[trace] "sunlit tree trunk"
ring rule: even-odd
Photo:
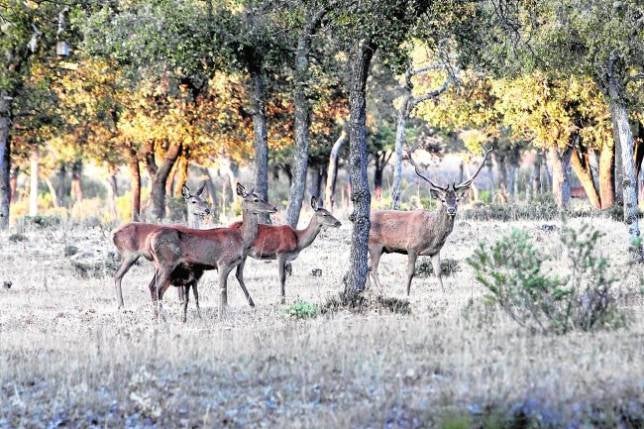
[[[117,215],[116,199],[118,195],[117,172],[117,167],[113,164],[108,164],[107,168],[108,172],[107,182],[108,198],[108,207],[111,215],[113,219],[116,219],[118,214]]]
[[[350,57],[351,70],[349,103],[350,107],[350,146],[351,198],[353,205],[353,210],[349,219],[353,223],[349,269],[346,277],[345,288],[345,297],[350,299],[363,291],[365,287],[368,270],[368,239],[370,227],[370,206],[371,198],[367,173],[368,155],[366,136],[366,83],[370,65],[375,49],[374,45],[365,40],[360,40],[353,48]]]
[[[139,160],[138,160],[136,151],[130,147],[129,152],[128,166],[131,179],[131,221],[137,221],[140,219],[141,209],[141,178]]]
[[[615,168],[615,147],[613,143],[606,142],[602,146],[599,159],[599,180],[601,207],[603,209],[611,207],[615,204],[614,172]]]
[[[338,157],[341,150],[348,140],[348,135],[345,124],[343,124],[340,135],[333,145],[330,155],[329,163],[327,171],[327,177],[325,191],[325,206],[332,210],[335,204],[335,200],[334,196],[336,188],[338,169]]]
[[[594,182],[590,163],[587,156],[580,157],[578,150],[573,149],[571,155],[571,162],[572,168],[580,182],[592,207],[598,210],[601,206],[600,197]]]
[[[164,156],[164,161],[157,169],[156,164],[150,166],[150,161],[148,158],[148,170],[155,170],[153,175],[151,178],[151,192],[150,197],[152,204],[152,217],[155,219],[160,220],[165,217],[166,190],[165,186],[169,175],[174,165],[182,152],[182,144],[173,144],[168,147]]]
[[[36,216],[38,213],[38,195],[39,173],[39,149],[35,145],[31,152],[30,159],[30,184],[29,207],[29,216]]]
[[[180,198],[182,195],[182,191],[183,187],[187,184],[188,180],[189,170],[189,160],[185,157],[181,157],[175,167],[176,174],[174,178],[173,190],[173,196],[176,198]]]
[[[83,197],[82,184],[82,167],[83,165],[81,160],[78,160],[73,163],[72,167],[71,188],[71,196],[73,202],[78,202],[82,201]]]
[[[11,174],[10,183],[10,188],[11,202],[14,203],[19,200],[18,199],[18,193],[17,191],[18,179],[20,172],[20,167],[18,166],[14,166],[14,167]]]

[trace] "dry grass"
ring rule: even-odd
[[[167,322],[153,322],[147,285],[153,270],[147,261],[130,271],[123,282],[127,312],[117,312],[111,278],[79,279],[64,254],[65,245],[111,246],[99,229],[32,229],[24,232],[28,241],[8,241],[9,234],[0,236],[0,281],[11,280],[11,290],[0,289],[0,427],[32,426],[118,426],[199,427],[203,426],[334,427],[430,427],[446,425],[451,421],[472,425],[482,420],[513,418],[518,428],[532,416],[543,425],[559,426],[566,422],[588,423],[601,428],[621,422],[626,427],[642,427],[644,413],[644,305],[636,292],[625,305],[632,316],[631,326],[621,331],[546,337],[526,334],[497,312],[482,307],[482,289],[474,284],[471,269],[463,262],[479,239],[492,238],[514,227],[527,228],[548,251],[561,251],[549,228],[539,228],[544,222],[515,223],[459,221],[442,254],[459,262],[462,269],[446,279],[448,294],[443,294],[433,277],[415,279],[412,289],[410,316],[376,309],[362,314],[343,312],[302,321],[289,317],[280,303],[276,264],[250,260],[245,271],[248,287],[259,307],[250,309],[232,275],[229,286],[230,318],[222,323],[215,318],[218,299],[214,273],[207,274],[200,287],[204,320],[197,320],[193,307],[187,324],[181,324],[177,294],[171,290],[166,299]],[[289,304],[299,299],[320,304],[339,290],[349,250],[349,222],[339,230],[327,230],[294,264],[287,286]],[[370,293],[405,299],[403,280],[405,257],[387,254],[381,262],[381,278],[387,289]],[[601,242],[619,273],[625,272],[625,227],[617,222],[594,220],[607,235]],[[639,274],[624,276],[623,287],[639,291]],[[311,276],[314,267],[322,269],[322,276]]]

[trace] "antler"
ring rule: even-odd
[[[445,191],[448,189],[447,188],[436,184],[433,182],[427,177],[422,174],[413,159],[410,152],[408,150],[407,153],[410,162],[414,168],[417,175],[424,180],[429,183],[431,187],[441,191]]]
[[[485,154],[483,159],[479,167],[473,175],[467,180],[455,186],[455,190],[458,190],[470,187],[470,186],[474,180],[480,172],[485,164],[487,159],[489,155],[492,151],[492,149],[487,149],[486,151],[485,149]]]

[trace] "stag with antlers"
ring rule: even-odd
[[[415,272],[415,264],[418,256],[430,256],[433,270],[438,279],[440,286],[444,291],[440,263],[440,252],[447,238],[453,229],[458,202],[469,189],[474,180],[483,167],[491,151],[487,150],[481,164],[474,174],[467,180],[458,184],[452,183],[447,186],[438,185],[420,172],[409,152],[408,157],[417,175],[429,184],[429,189],[433,197],[440,201],[440,207],[432,212],[425,210],[404,211],[394,210],[384,210],[372,212],[368,246],[370,258],[370,274],[377,287],[381,287],[378,275],[378,267],[382,253],[399,253],[408,255],[407,274],[407,295],[410,294],[411,283]]]

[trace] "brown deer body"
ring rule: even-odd
[[[258,233],[259,215],[277,212],[274,206],[264,201],[254,192],[246,192],[243,186],[238,183],[237,192],[243,199],[242,205],[243,219],[241,228],[218,228],[206,230],[191,230],[180,228],[164,227],[150,234],[148,239],[150,251],[156,270],[154,278],[155,286],[151,290],[153,301],[158,303],[162,298],[164,293],[171,284],[190,285],[195,289],[200,276],[204,270],[217,269],[219,273],[219,281],[221,297],[219,311],[220,317],[224,315],[227,304],[227,280],[231,270],[236,269],[236,277],[250,305],[255,305],[245,285],[243,277],[244,264],[250,248]],[[187,298],[184,304],[184,321],[188,302]],[[154,307],[158,315],[158,306]]]
[[[142,257],[152,262],[149,240],[150,235],[164,226],[160,225],[138,222],[132,222],[123,225],[114,231],[112,235],[113,241],[121,257],[121,262],[114,276],[118,305],[119,309],[124,306],[122,291],[122,279],[135,263]],[[199,219],[211,214],[210,208],[202,196],[205,185],[204,183],[193,195],[186,186],[181,190],[187,207],[188,221],[189,225],[198,225]],[[176,286],[188,286],[178,290],[181,301],[187,300],[186,295],[192,282],[188,282],[188,276],[178,281]],[[198,313],[200,315],[197,289],[193,289]],[[180,225],[172,225],[173,228],[188,230],[190,228]],[[152,288],[155,279],[154,277],[148,288]]]
[[[285,292],[286,270],[287,264],[296,259],[302,250],[311,245],[324,226],[338,227],[342,224],[329,212],[320,206],[316,197],[312,197],[311,204],[314,214],[306,228],[299,230],[295,229],[288,225],[270,225],[260,224],[257,236],[253,242],[249,252],[251,258],[262,260],[278,260],[278,266],[281,291],[281,302],[285,304]],[[231,225],[231,228],[241,228],[242,224],[238,222]]]
[[[433,270],[438,279],[440,286],[444,291],[440,263],[440,252],[454,226],[454,220],[457,210],[457,203],[470,186],[475,178],[481,170],[490,151],[486,151],[484,160],[479,168],[471,178],[459,184],[453,184],[445,187],[437,185],[421,174],[412,157],[408,155],[410,161],[414,167],[417,175],[429,183],[431,193],[440,200],[440,208],[432,212],[425,210],[406,211],[390,210],[376,211],[372,213],[368,247],[370,258],[370,274],[377,287],[381,287],[378,275],[378,267],[382,253],[399,253],[408,255],[407,272],[407,294],[410,294],[411,283],[415,272],[415,264],[418,256],[430,256]]]

